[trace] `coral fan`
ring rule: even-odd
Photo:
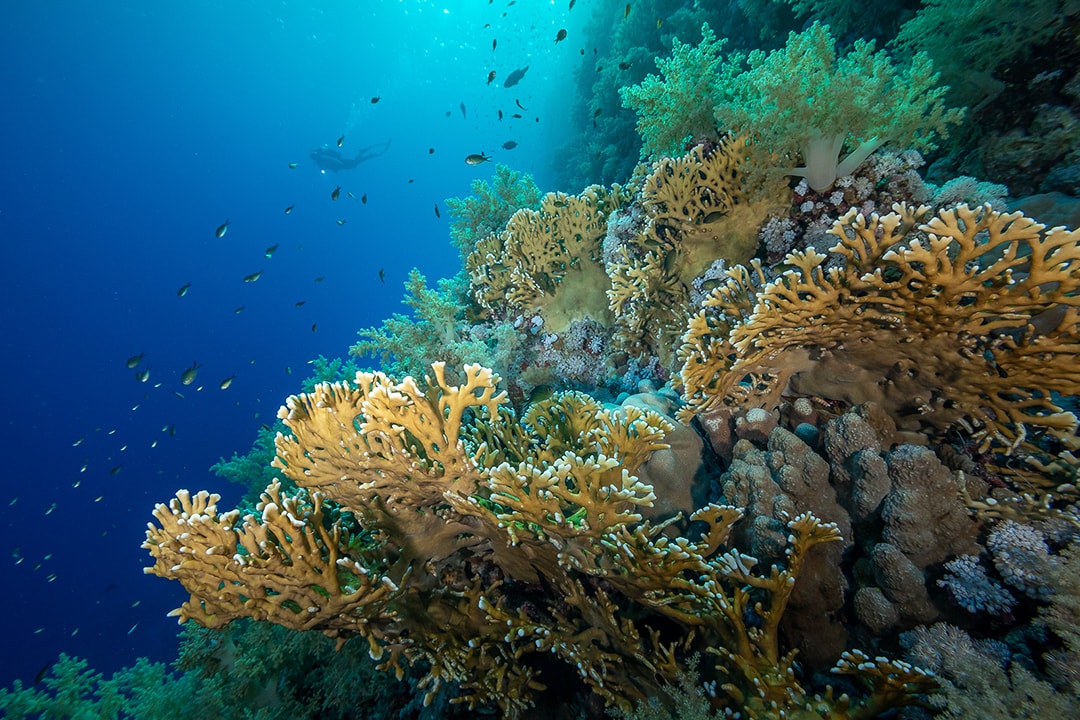
[[[451,386],[438,362],[426,392],[410,376],[397,384],[381,373],[357,373],[356,382],[318,385],[311,394],[293,397],[279,414],[292,434],[278,436],[276,466],[302,489],[285,497],[276,483],[266,490],[258,514],[218,513],[213,495],[181,491],[171,505],[158,505],[144,545],[156,560],[149,572],[180,580],[193,596],[175,614],[214,628],[246,616],[296,628],[314,628],[340,640],[363,635],[381,668],[402,673],[403,662],[429,664],[421,683],[430,701],[446,681],[457,681],[462,703],[496,703],[510,717],[533,703],[560,662],[609,705],[623,707],[659,694],[685,670],[689,651],[704,646],[719,657],[717,670],[726,677],[720,704],[759,718],[780,708],[806,710],[825,717],[864,716],[902,703],[930,686],[929,675],[904,664],[847,653],[834,671],[861,676],[871,693],[861,701],[808,694],[794,677],[793,653],[781,653],[779,624],[809,550],[840,538],[837,528],[805,512],[788,521],[784,563],[758,574],[755,558],[725,547],[741,512],[733,507],[707,503],[689,516],[703,534],[696,540],[664,534],[672,523],[643,521],[640,510],[654,502],[653,488],[635,475],[673,427],[662,416],[632,405],[606,410],[585,395],[566,392],[534,405],[518,420],[505,408],[492,371],[473,365],[464,368],[465,383]]]
[[[732,268],[726,285],[716,289],[690,323],[680,353],[688,413],[727,405],[777,408],[782,394],[812,395],[853,404],[869,400],[880,402],[905,430],[939,432],[958,422],[969,423],[985,445],[1015,449],[1031,428],[1064,429],[1075,427],[1076,417],[1054,404],[1052,393],[1076,394],[1080,389],[1080,233],[1059,228],[1048,229],[1019,213],[1002,214],[989,207],[944,209],[927,222],[919,223],[920,210],[898,205],[892,214],[861,216],[852,208],[830,231],[840,241],[832,250],[843,258],[842,267],[822,271],[824,256],[814,251],[791,253],[784,261],[792,268],[768,284],[759,266]]]

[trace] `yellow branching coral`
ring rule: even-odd
[[[758,266],[730,270],[726,284],[712,293],[701,312],[691,320],[679,353],[688,414],[725,406],[777,407],[782,394],[816,395],[853,404],[873,400],[885,407],[903,429],[936,432],[959,422],[968,424],[985,445],[1014,449],[1031,428],[1055,430],[1074,427],[1077,419],[1054,404],[1051,394],[1074,395],[1080,387],[1080,233],[1062,228],[1048,229],[1020,213],[1002,214],[989,206],[953,208],[921,223],[927,209],[896,205],[892,214],[864,216],[850,210],[830,231],[840,242],[831,250],[844,260],[840,267],[824,270],[825,257],[812,250],[789,255],[784,261],[791,269],[769,283]]]
[[[606,267],[612,284],[608,296],[621,344],[629,351],[658,353],[664,366],[675,358],[669,349],[686,326],[690,284],[719,259],[730,265],[745,262],[757,251],[759,226],[776,200],[772,198],[751,200],[742,190],[739,169],[746,155],[742,138],[728,137],[715,146],[698,145],[680,158],[663,158],[653,164],[641,190],[641,205],[647,218],[643,229],[621,249],[621,256]]]
[[[609,705],[624,708],[658,695],[683,672],[689,654],[709,646],[719,655],[728,707],[752,716],[761,708],[796,709],[815,701],[826,717],[830,698],[809,697],[795,678],[791,653],[781,654],[779,624],[805,556],[815,545],[840,539],[837,528],[806,514],[791,521],[786,565],[756,572],[757,560],[727,546],[739,509],[710,503],[688,518],[699,538],[669,537],[675,518],[652,524],[638,511],[654,502],[653,490],[636,473],[673,427],[660,415],[637,407],[607,408],[579,393],[558,394],[534,405],[519,419],[504,405],[495,374],[479,365],[465,366],[462,385],[450,385],[438,362],[425,390],[410,377],[398,383],[379,373],[357,373],[355,383],[324,384],[290,400],[280,414],[291,435],[278,435],[276,466],[301,489],[289,497],[276,482],[264,495],[257,514],[217,513],[216,496],[181,491],[171,505],[158,505],[145,545],[156,560],[149,572],[180,580],[192,595],[177,614],[216,628],[244,616],[339,638],[364,637],[379,667],[403,675],[404,665],[421,662],[427,668],[419,683],[428,701],[449,681],[459,689],[455,700],[476,707],[492,703],[514,718],[545,690],[545,671],[559,662]]]
[[[482,309],[502,315],[540,313],[549,327],[561,329],[571,321],[587,315],[600,322],[610,322],[603,290],[608,286],[601,258],[601,242],[606,232],[608,214],[622,203],[622,193],[617,185],[611,190],[592,185],[577,196],[560,193],[549,193],[543,197],[538,210],[522,209],[515,213],[501,232],[480,241],[466,262],[474,297]]]

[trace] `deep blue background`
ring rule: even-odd
[[[433,280],[458,270],[457,252],[450,244],[444,198],[467,196],[471,179],[491,177],[494,162],[470,168],[462,158],[480,150],[535,176],[544,190],[554,189],[553,149],[565,140],[572,72],[583,62],[575,34],[584,22],[584,1],[568,15],[565,3],[456,1],[230,2],[30,2],[9,7],[0,26],[0,373],[3,385],[0,539],[3,543],[0,686],[29,679],[60,651],[84,657],[108,673],[144,654],[159,661],[174,658],[176,624],[164,615],[185,598],[181,586],[141,573],[149,558],[140,547],[152,507],[181,488],[219,490],[230,507],[241,491],[207,472],[217,459],[248,450],[256,432],[308,373],[306,362],[317,355],[344,356],[358,331],[401,309],[402,282],[413,265]],[[389,152],[351,172],[321,175],[307,152],[345,133],[344,153],[393,137]],[[124,360],[142,351],[152,378],[139,384]],[[526,63],[531,69],[519,86],[505,90],[500,79]],[[195,385],[181,386],[179,375],[195,361],[202,364]],[[515,98],[531,111],[520,121],[511,120]],[[556,46],[552,39],[565,26],[571,39]],[[213,231],[228,218],[232,224],[222,240]],[[224,392],[217,385],[234,373],[237,380]],[[255,284],[241,281],[256,270],[265,273]],[[281,247],[271,260],[262,253],[275,242]],[[501,77],[489,87],[484,83],[491,68]],[[520,143],[511,153],[500,148],[507,139]],[[342,199],[328,198],[338,183]]]

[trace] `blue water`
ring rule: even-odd
[[[216,490],[230,507],[242,493],[207,470],[218,459],[247,451],[258,429],[299,386],[314,356],[344,357],[358,330],[401,310],[402,281],[414,265],[432,280],[457,272],[459,257],[449,241],[445,197],[465,197],[472,179],[491,177],[495,163],[467,166],[463,157],[480,151],[534,176],[545,191],[556,186],[551,150],[566,140],[570,76],[582,60],[576,45],[551,43],[559,27],[575,33],[586,18],[581,8],[524,0],[509,8],[473,0],[306,2],[30,2],[8,8],[0,25],[0,375],[4,384],[0,510],[3,592],[0,686],[30,679],[61,651],[84,658],[106,674],[144,655],[159,661],[175,657],[177,624],[165,614],[186,598],[180,585],[141,573],[150,559],[140,547],[153,504],[170,499],[178,488]],[[344,135],[342,154],[391,139],[388,152],[344,173],[321,173],[307,153]],[[527,64],[530,72],[515,88],[484,84],[491,68],[501,77]],[[196,382],[182,386],[179,376],[197,361]],[[136,371],[125,367],[127,357],[146,354]],[[512,121],[516,98],[531,112]],[[228,219],[228,232],[219,240],[213,231]],[[149,382],[138,382],[134,372],[149,368]],[[261,270],[257,283],[241,280]]]

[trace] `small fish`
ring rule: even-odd
[[[224,237],[227,232],[230,223],[230,219],[227,219],[224,223],[217,227],[215,231],[215,236],[220,239]]]
[[[441,218],[439,207],[437,203],[434,204],[434,209],[435,215],[437,218]]]
[[[380,282],[385,283],[385,272],[384,268],[380,268],[378,272],[378,275]]]
[[[562,41],[567,37],[567,31],[564,29],[559,29],[557,33],[556,38],[554,42],[557,44]]]
[[[502,147],[507,150],[511,150],[517,147],[517,143],[514,141],[508,141],[503,143]]]
[[[138,623],[135,623],[127,632],[128,635],[130,635],[134,632],[137,627]]]
[[[121,471],[122,467],[122,465],[117,465],[110,470],[110,476],[116,476]]]
[[[374,96],[370,99],[371,104],[376,104],[381,100],[381,96],[376,95],[378,96]]]
[[[335,201],[339,199],[340,195],[341,187],[337,186],[330,194],[331,200]]]
[[[302,300],[295,303],[294,302],[295,307],[301,307],[306,304],[306,301]]]
[[[175,425],[170,424],[163,427],[163,432],[167,432],[169,436],[175,436],[176,430]]]
[[[663,24],[663,18],[658,18],[656,22],[656,25],[657,29],[661,29]]]
[[[264,271],[259,271],[254,273],[247,275],[243,278],[243,282],[248,283],[255,282],[260,279]]]
[[[319,276],[314,279],[314,282],[319,283],[321,283],[324,279],[325,281],[325,276]]]
[[[242,312],[245,308],[247,306],[239,306],[234,309],[234,314],[238,314]]]
[[[337,143],[337,147],[340,148],[343,146],[344,138],[346,137],[343,135],[338,138]]]
[[[602,108],[598,108],[594,111],[593,118],[595,118],[599,117],[602,113]]]
[[[628,18],[629,15],[631,11],[631,3],[627,3],[624,10],[624,19]]]
[[[317,324],[313,323],[311,327],[311,331],[314,332],[316,332],[317,328]]]
[[[487,80],[486,84],[489,85],[493,82],[496,76],[496,71],[492,69],[487,76]]]
[[[291,366],[287,366],[286,369],[286,373],[291,376],[292,372]]]
[[[229,377],[223,380],[219,384],[219,389],[224,390],[228,389],[236,378],[235,373]]]
[[[182,400],[186,397],[181,393],[177,391],[173,391],[174,396],[178,397],[177,398]]]
[[[516,113],[511,116],[511,117],[515,119],[520,119],[523,117],[520,113]]]
[[[285,209],[283,213],[287,215],[291,213],[295,207],[295,205],[291,205],[286,208]]]
[[[366,193],[361,196],[361,202],[362,204],[366,204],[367,202],[367,197]]]
[[[266,249],[264,254],[267,259],[272,258],[279,246],[278,244],[274,244]]]
[[[503,112],[500,108],[497,112],[498,116],[498,119],[501,121],[503,118]]]
[[[348,192],[347,193],[348,197],[352,198],[354,201],[357,200],[356,196],[350,191]]]
[[[626,70],[630,68],[631,67],[631,63],[627,62],[621,62],[618,66],[620,70]]]
[[[143,370],[136,373],[136,379],[140,382],[144,383],[149,381],[150,375],[150,371],[148,368]]]
[[[448,110],[445,113],[445,117],[449,119],[452,115],[452,111]]]
[[[295,169],[299,166],[297,162],[290,162],[288,165],[289,169]]]
[[[39,670],[34,679],[34,683],[35,685],[39,683],[44,679],[48,672],[52,667],[55,661],[54,660],[50,660]]]
[[[195,381],[198,370],[201,366],[198,362],[193,362],[193,366],[184,371],[181,376],[181,383],[184,385],[190,385]]]
[[[529,68],[528,65],[523,68],[519,68],[510,73],[504,81],[503,85],[506,89],[519,83],[524,77]]]
[[[459,103],[459,107],[463,117],[463,119],[467,119],[466,108],[464,102]]]
[[[573,9],[574,6],[576,2],[576,0],[570,0],[568,7],[568,11]]]
[[[145,352],[140,352],[138,355],[130,357],[126,360],[126,365],[128,369],[133,369],[141,363],[145,356]]]
[[[435,149],[434,147],[430,147],[428,151],[429,155],[435,153]]]
[[[47,516],[51,514],[55,509],[56,509],[57,505],[55,502],[50,505],[50,507],[43,513]]]
[[[491,158],[483,153],[478,154],[474,153],[467,156],[465,159],[466,164],[475,166],[491,160]]]
[[[85,436],[83,436],[78,439],[72,443],[72,447],[77,447],[82,444],[85,440]]]
[[[192,284],[189,282],[179,288],[177,292],[178,297],[184,297],[188,292]]]
[[[519,109],[520,108],[523,111],[527,111],[527,108],[523,108],[525,107],[520,103],[520,100],[515,98],[515,103]]]
[[[339,219],[335,221],[338,226],[344,226],[342,225],[346,224],[346,219]]]
[[[494,52],[496,49],[497,43],[497,39],[493,39],[492,42],[492,51]]]

